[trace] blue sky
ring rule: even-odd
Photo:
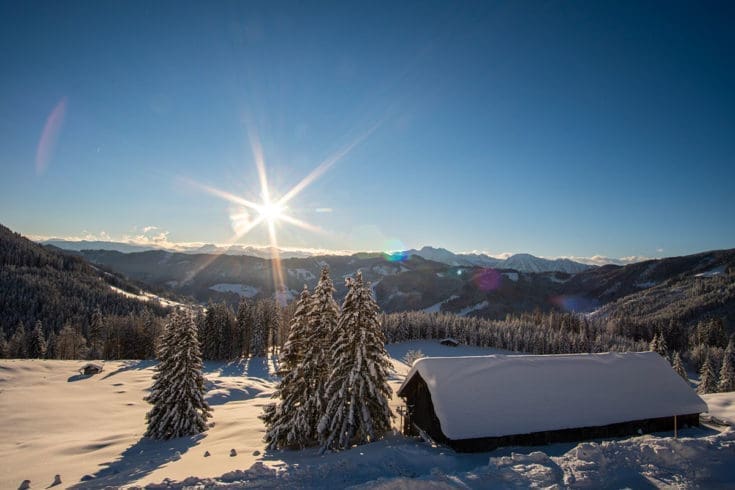
[[[190,184],[194,181],[258,201],[259,185],[249,134],[261,142],[272,194],[283,194],[323,161],[358,141],[345,156],[287,204],[289,214],[324,230],[318,234],[281,222],[276,225],[281,246],[360,250],[435,245],[457,251],[526,252],[544,256],[665,256],[735,246],[735,62],[735,6],[731,3],[691,2],[513,2],[220,2],[212,4],[149,2],[3,2],[0,12],[0,222],[21,233],[39,236],[91,236],[176,242],[224,243],[233,236],[233,205]],[[266,228],[262,225],[240,239],[240,243],[267,244]]]

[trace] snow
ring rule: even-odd
[[[422,311],[428,313],[437,313],[441,311],[441,307],[446,303],[454,299],[456,299],[460,297],[457,295],[453,295],[448,298],[433,305],[423,309]]]
[[[256,418],[270,398],[275,385],[273,358],[225,363],[205,363],[207,398],[213,409],[214,426],[200,437],[160,441],[142,439],[148,405],[142,400],[151,384],[153,361],[107,361],[103,374],[84,378],[77,374],[84,361],[0,360],[0,462],[0,488],[16,488],[28,478],[31,488],[47,488],[58,473],[64,487],[85,488],[144,486],[163,488],[203,487],[244,488],[471,488],[585,487],[590,488],[724,488],[735,480],[735,430],[683,429],[676,440],[671,432],[619,440],[556,444],[542,447],[506,448],[487,453],[458,454],[443,446],[433,447],[416,439],[393,435],[377,442],[338,453],[319,454],[318,450],[271,452],[265,450],[263,422]],[[501,351],[471,346],[447,347],[435,340],[423,340],[386,345],[396,370],[390,383],[395,391],[410,368],[398,360],[409,350],[420,350],[428,356],[485,355]],[[712,415],[723,416],[717,409],[735,406],[735,393],[705,395]],[[90,481],[79,482],[84,475],[94,476]]]
[[[729,424],[730,425],[735,426],[735,392],[730,392],[726,393],[717,393],[700,395],[708,405],[708,414],[718,420]]]
[[[260,292],[259,288],[250,285],[244,284],[224,283],[220,283],[209,287],[209,289],[219,292],[230,292],[235,293],[242,297],[251,298],[255,297]]]
[[[725,266],[722,266],[702,273],[696,274],[695,277],[699,277],[708,278],[720,276],[724,274],[725,272]]]
[[[187,307],[187,305],[161,297],[151,293],[145,292],[144,291],[139,294],[134,294],[123,290],[114,286],[110,286],[111,290],[121,295],[131,298],[146,302],[151,301],[157,302],[163,306],[168,307]]]
[[[444,434],[454,440],[522,434],[570,428],[600,426],[629,421],[706,412],[707,406],[686,383],[675,373],[666,360],[654,352],[531,356],[495,356],[440,358],[424,358],[417,361],[407,376],[407,382],[417,372],[426,382]]]
[[[292,269],[288,268],[287,272],[289,276],[296,277],[297,280],[310,281],[315,280],[316,276],[310,271],[306,269],[300,268]]]
[[[518,272],[506,272],[502,274],[507,277],[509,279],[514,282],[517,282],[519,277],[519,276]]]
[[[489,306],[489,302],[486,300],[471,306],[465,308],[456,314],[460,316],[465,316],[474,311],[480,310]]]

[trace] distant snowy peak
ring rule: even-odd
[[[516,254],[502,261],[502,267],[516,270],[524,272],[563,272],[572,274],[584,271],[592,268],[592,266],[580,263],[567,259],[547,259],[541,258],[528,254]]]
[[[563,272],[573,274],[590,269],[592,266],[580,263],[567,259],[546,259],[527,254],[516,254],[504,259],[493,258],[484,254],[456,254],[445,249],[426,246],[418,250],[414,249],[407,251],[407,255],[416,255],[428,260],[439,262],[453,266],[473,266],[512,269],[522,272]]]
[[[408,256],[415,255],[424,258],[424,259],[442,263],[453,266],[468,266],[495,267],[503,261],[483,254],[457,254],[443,248],[436,248],[429,246],[423,246],[420,250],[412,249],[406,252]]]

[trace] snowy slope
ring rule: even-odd
[[[16,489],[24,479],[31,479],[31,488],[47,488],[58,472],[63,484],[55,488],[117,488],[158,483],[160,487],[182,488],[186,485],[223,488],[343,488],[353,486],[370,488],[511,488],[576,486],[594,488],[684,487],[721,488],[735,480],[735,432],[688,428],[681,433],[682,438],[647,436],[615,441],[552,445],[541,448],[507,448],[490,453],[458,454],[443,447],[432,447],[420,441],[398,436],[340,453],[319,455],[318,450],[266,452],[262,441],[263,425],[257,418],[274,387],[272,359],[235,363],[206,363],[207,398],[214,408],[214,426],[201,437],[158,442],[142,439],[148,407],[142,400],[151,384],[152,361],[106,362],[102,374],[88,378],[78,376],[76,370],[83,361],[0,360],[0,489]],[[440,346],[436,341],[428,340],[387,345],[393,359],[401,359],[408,350],[420,350],[428,355],[452,356],[493,354],[491,349]],[[409,367],[395,360],[396,373],[390,385],[397,390]],[[735,404],[735,393],[720,395],[722,406]],[[85,474],[95,478],[80,483]]]

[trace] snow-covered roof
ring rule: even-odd
[[[497,355],[473,357],[449,357],[423,358],[416,361],[399,391],[399,395],[417,372],[428,386],[435,411],[445,435],[454,440],[522,434],[570,428],[592,427],[637,420],[705,412],[707,405],[670,366],[668,362],[655,352],[560,355]]]

